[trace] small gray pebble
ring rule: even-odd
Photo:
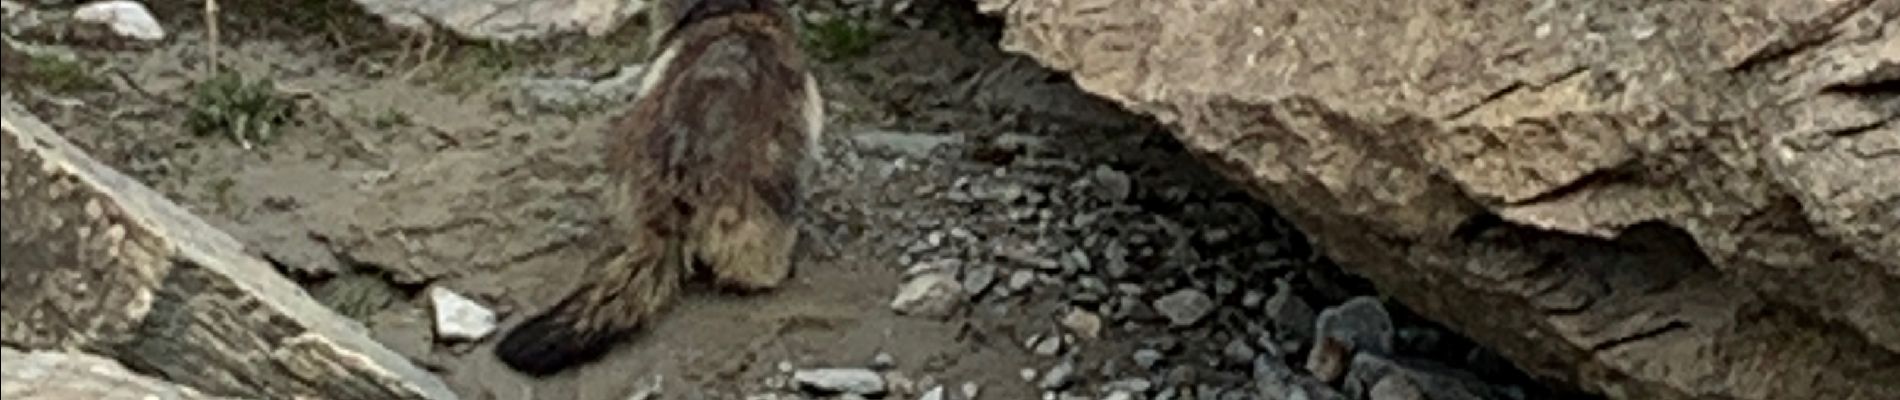
[[[876,369],[883,370],[890,369],[896,366],[896,361],[893,355],[886,352],[880,352],[875,355],[872,361],[871,366]]]
[[[1214,309],[1215,305],[1211,298],[1205,293],[1195,289],[1184,289],[1162,297],[1154,302],[1154,308],[1169,320],[1171,324],[1178,327],[1193,325],[1209,314]]]
[[[1034,281],[1036,277],[1034,272],[1024,269],[1019,269],[1012,272],[1007,283],[1008,289],[1013,292],[1019,292],[1030,286]]]
[[[1151,370],[1162,360],[1163,356],[1161,352],[1153,349],[1142,349],[1134,352],[1132,358],[1135,363],[1142,368]]]
[[[1049,369],[1051,370],[1044,374],[1039,386],[1044,389],[1051,390],[1055,390],[1064,388],[1072,382],[1075,366],[1073,362],[1066,360]]]
[[[1245,365],[1253,360],[1257,352],[1241,338],[1236,338],[1228,343],[1227,347],[1223,350],[1223,354],[1231,364]]]

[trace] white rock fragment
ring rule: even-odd
[[[494,312],[477,303],[473,300],[440,286],[433,286],[429,290],[437,338],[444,340],[479,340],[496,330],[496,316]]]
[[[1042,389],[1051,390],[1059,390],[1065,388],[1073,382],[1076,367],[1072,361],[1064,361],[1051,368],[1044,375],[1039,385]]]
[[[936,317],[949,316],[963,296],[963,291],[960,283],[948,273],[926,273],[912,278],[901,287],[889,306],[901,314],[919,316]]]
[[[895,357],[887,352],[878,352],[873,358],[871,365],[873,369],[882,370],[888,370],[894,368],[896,365],[896,361]]]
[[[165,39],[166,33],[164,29],[146,7],[140,3],[126,0],[110,0],[90,3],[78,7],[72,15],[73,19],[80,22],[91,23],[107,26],[115,34],[143,41],[156,41]]]
[[[901,395],[906,395],[914,392],[916,388],[916,382],[901,371],[889,371],[883,373],[886,390]]]
[[[660,395],[663,391],[663,387],[664,379],[662,375],[654,375],[637,387],[629,395],[625,400],[656,400],[661,398]]]
[[[885,379],[874,371],[868,369],[846,368],[822,368],[795,371],[793,379],[801,389],[825,394],[840,393],[870,396],[882,394],[886,391]]]
[[[988,264],[980,264],[965,269],[961,283],[966,293],[972,297],[979,296],[993,284],[997,279],[998,269],[996,266]]]
[[[1047,357],[1058,355],[1062,349],[1062,341],[1060,336],[1056,335],[1052,335],[1045,338],[1038,338],[1031,347],[1033,352],[1038,355]]]
[[[1020,269],[1012,272],[1007,283],[1007,289],[1013,292],[1020,291],[1027,288],[1033,283],[1035,276],[1034,272],[1028,270]]]
[[[922,394],[917,400],[945,400],[946,398],[945,392],[946,392],[945,388],[941,386],[936,386]]]
[[[1082,338],[1093,340],[1098,338],[1103,324],[1101,317],[1095,313],[1079,308],[1073,308],[1064,317],[1060,322],[1063,326]]]

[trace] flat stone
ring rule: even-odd
[[[1422,390],[1408,378],[1401,375],[1393,374],[1382,378],[1374,385],[1368,394],[1368,400],[1427,400]]]
[[[1118,203],[1126,200],[1132,192],[1132,180],[1127,174],[1106,166],[1098,166],[1091,174],[1092,183],[1096,190],[1095,194],[1104,201],[1112,203]]]
[[[1215,305],[1208,295],[1196,289],[1184,289],[1162,297],[1154,302],[1154,308],[1170,321],[1171,325],[1179,327],[1192,325],[1198,322],[1212,311]]]
[[[1444,364],[1428,360],[1407,358],[1393,358],[1373,353],[1359,353],[1350,359],[1350,372],[1346,374],[1342,387],[1345,394],[1352,397],[1368,396],[1377,391],[1379,385],[1393,386],[1385,389],[1391,395],[1404,394],[1406,388],[1423,394],[1423,398],[1437,399],[1446,398],[1484,400],[1504,400],[1512,398],[1507,392],[1485,381],[1476,375]],[[1391,380],[1402,380],[1407,385],[1391,382]]]
[[[1344,303],[1321,312],[1318,317],[1315,329],[1318,335],[1339,339],[1348,350],[1357,352],[1369,351],[1381,354],[1392,354],[1393,348],[1394,326],[1388,313],[1380,302],[1375,297],[1361,296],[1350,299]]]
[[[1048,390],[1056,390],[1064,388],[1074,381],[1075,366],[1073,362],[1065,360],[1052,367],[1043,375],[1039,385],[1042,388]]]
[[[1278,291],[1264,302],[1264,312],[1267,320],[1282,339],[1294,340],[1303,342],[1311,340],[1315,329],[1316,317],[1314,310],[1302,299],[1293,294],[1289,285],[1282,280]]]
[[[442,286],[432,286],[429,291],[437,336],[438,340],[463,341],[473,341],[482,339],[493,332],[497,326],[497,317],[494,312],[471,299]]]
[[[949,273],[924,273],[912,278],[900,287],[890,304],[891,308],[901,314],[906,315],[929,317],[947,317],[963,302],[963,287]]]
[[[523,78],[512,82],[513,96],[509,101],[517,113],[526,114],[537,112],[570,112],[590,109],[631,99],[638,90],[639,80],[645,69],[645,64],[633,64],[619,68],[614,75],[597,81],[577,78]]]
[[[850,368],[822,368],[799,370],[793,373],[793,380],[801,389],[821,394],[853,394],[865,396],[874,396],[882,394],[887,390],[885,379],[876,372],[868,369]]]
[[[1276,358],[1268,356],[1257,357],[1254,363],[1253,376],[1255,389],[1267,398],[1272,399],[1279,398],[1290,399],[1301,398],[1313,400],[1344,400],[1348,397],[1334,389],[1325,382],[1313,376],[1296,372]]]
[[[1035,281],[1035,272],[1024,269],[1017,269],[1012,272],[1007,283],[1008,291],[1015,292],[1019,292],[1029,287]]]
[[[1111,392],[1123,392],[1144,393],[1153,388],[1153,383],[1147,379],[1141,378],[1127,378],[1106,383],[1102,385],[1102,391]]]
[[[89,3],[76,8],[72,16],[75,21],[104,25],[114,33],[124,37],[145,41],[161,41],[167,36],[164,28],[142,3],[124,0],[108,0]]]
[[[1142,349],[1134,352],[1131,357],[1138,366],[1144,369],[1152,370],[1163,358],[1163,354],[1159,351],[1151,349]]]
[[[1246,365],[1254,359],[1256,352],[1243,338],[1236,338],[1228,342],[1230,343],[1223,349],[1223,355],[1229,362],[1240,365]]]
[[[885,370],[893,368],[896,366],[896,362],[895,357],[887,352],[878,352],[873,358],[871,365],[873,369]]]
[[[855,132],[850,136],[860,148],[869,151],[882,151],[894,155],[913,158],[927,158],[937,148],[958,142],[959,138],[955,135],[888,131]]]
[[[980,263],[964,269],[962,283],[964,291],[972,297],[981,295],[985,291],[997,280],[998,270],[997,266],[985,263]]]
[[[1097,314],[1075,306],[1061,319],[1061,324],[1071,332],[1082,338],[1091,340],[1099,338],[1103,323],[1101,317]]]
[[[1062,341],[1060,335],[1050,335],[1050,336],[1042,338],[1036,342],[1032,348],[1032,351],[1039,356],[1054,356],[1060,354],[1062,347]]]

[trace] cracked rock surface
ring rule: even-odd
[[[137,373],[112,359],[78,352],[40,351],[18,351],[11,347],[0,348],[0,359],[4,360],[5,369],[0,371],[0,394],[11,399],[87,399],[110,400],[234,400],[230,398],[206,395],[195,389]]]
[[[1535,373],[1624,399],[1900,398],[1900,233],[1900,91],[1900,0],[1777,0],[1662,3],[1612,1],[1414,2],[1402,7],[1365,7],[1357,3],[1295,0],[1197,2],[981,0],[977,7],[1006,21],[1002,47],[1072,75],[1083,89],[1160,121],[1204,161],[1274,206],[1324,247],[1324,253],[1403,303],[1490,346]]]
[[[1156,3],[1157,14],[1115,17],[1132,3],[979,2],[1002,20],[981,19],[966,1],[797,1],[813,49],[826,51],[819,68],[831,118],[796,277],[771,292],[744,297],[694,289],[601,361],[554,376],[532,379],[502,368],[489,351],[496,333],[560,297],[601,250],[601,132],[641,68],[639,31],[474,46],[388,27],[384,13],[263,13],[279,3],[229,0],[224,42],[207,44],[194,6],[154,4],[168,39],[128,48],[62,40],[58,6],[6,2],[5,93],[83,150],[228,233],[255,277],[286,274],[349,325],[438,378],[459,397],[487,399],[1210,399],[1592,399],[1564,383],[1628,398],[1878,396],[1892,355],[1845,320],[1881,300],[1836,304],[1838,313],[1798,312],[1805,303],[1774,300],[1808,286],[1749,287],[1786,276],[1744,274],[1733,257],[1703,257],[1704,230],[1723,228],[1781,231],[1781,240],[1736,246],[1736,250],[1812,249],[1807,230],[1850,226],[1781,221],[1867,221],[1858,203],[1821,213],[1809,197],[1773,195],[1803,185],[1828,188],[1831,199],[1880,191],[1879,185],[1836,185],[1826,164],[1747,190],[1729,164],[1762,161],[1699,145],[1748,124],[1623,118],[1677,87],[1715,90],[1766,73],[1782,86],[1810,80],[1764,69],[1786,58],[1746,61],[1724,81],[1685,64],[1654,72],[1592,51],[1628,51],[1630,43],[1563,39],[1618,26],[1594,5],[1544,5],[1519,16],[1553,23],[1513,39],[1430,3],[1367,15],[1344,4],[1279,4],[1275,15],[1216,1],[1192,12]],[[186,130],[209,47],[227,72],[272,79],[261,91],[286,98],[295,114],[274,140],[247,146]],[[1837,113],[1882,101],[1891,74],[1880,52],[1843,51],[1832,71],[1859,77],[1820,84]],[[1663,187],[1690,201],[1662,211],[1727,213],[1716,194],[1785,205],[1741,219],[1687,219],[1655,210],[1572,212],[1599,199],[1643,199]],[[536,18],[613,21],[618,10],[567,14],[589,1],[535,0],[509,12],[549,10]],[[123,337],[138,311],[107,307],[79,331]],[[1882,239],[1880,229],[1828,229],[1842,247]],[[1418,36],[1331,31],[1419,21],[1414,13],[1440,18],[1402,26]],[[1532,72],[1492,92],[1470,88],[1513,66]],[[1800,55],[1856,35],[1832,35],[1769,52]],[[1696,100],[1711,108],[1763,98],[1716,91]],[[8,329],[41,348],[79,339]],[[472,315],[451,334],[438,334],[435,316]],[[1859,252],[1836,251],[1836,274],[1854,273]],[[1843,129],[1813,138],[1854,141],[1879,129]],[[440,313],[432,293],[449,293],[467,312]],[[1647,38],[1683,39],[1660,17]],[[1656,126],[1704,131],[1686,136],[1644,136]],[[1522,51],[1489,58],[1488,45],[1514,41]],[[7,290],[64,302],[60,291],[16,291],[12,277]],[[233,386],[200,379],[199,389],[222,396]],[[1887,127],[1854,113],[1839,126]],[[1530,231],[1527,215],[1567,223]],[[510,32],[533,37],[549,25],[529,22]],[[156,374],[177,382],[190,375],[176,364]],[[1522,106],[1552,110],[1520,124]],[[1728,357],[1751,368],[1704,369]],[[1509,361],[1558,380],[1533,380]],[[1268,48],[1248,59],[1233,44]],[[1065,6],[1108,11],[1077,18]],[[869,38],[855,56],[834,51]],[[1542,65],[1552,53],[1579,64]],[[1230,31],[1239,20],[1274,23]],[[1077,73],[1077,83],[1037,62]],[[486,13],[480,3],[447,13]]]

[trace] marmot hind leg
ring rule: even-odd
[[[774,289],[792,275],[796,246],[800,232],[787,208],[771,206],[770,201],[749,190],[735,190],[732,196],[716,196],[702,205],[689,224],[691,238],[688,250],[710,270],[715,285],[723,289],[741,292],[751,292]]]

